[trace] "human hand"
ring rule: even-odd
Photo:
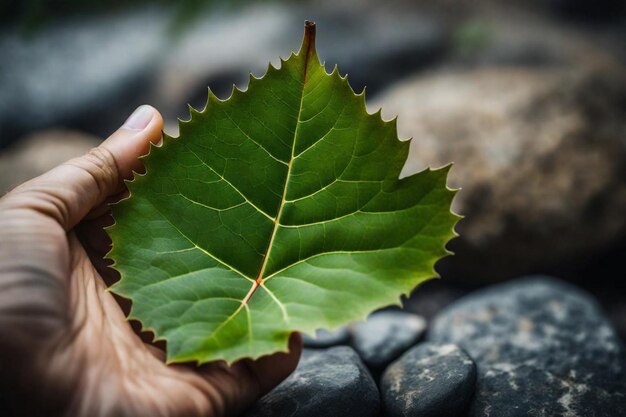
[[[143,341],[127,321],[120,302],[105,288],[117,277],[102,259],[111,244],[102,227],[113,223],[107,204],[120,198],[126,190],[122,181],[143,168],[137,157],[148,152],[149,142],[159,142],[163,123],[160,114],[153,107],[141,106],[122,127],[97,148],[15,188],[0,200],[0,393],[0,409],[12,415],[125,416],[220,416],[236,414],[284,379],[296,367],[301,351],[301,342],[298,335],[291,336],[289,353],[280,353],[254,361],[242,360],[230,367],[220,362],[198,367],[194,365],[164,365],[164,350],[147,341]]]

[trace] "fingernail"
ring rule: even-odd
[[[129,129],[138,130],[142,130],[147,127],[150,122],[154,116],[154,112],[150,106],[146,105],[141,105],[143,106],[138,107],[124,123],[122,127]]]

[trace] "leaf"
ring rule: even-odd
[[[311,333],[317,328],[334,328],[367,315],[371,310],[394,303],[424,280],[435,275],[433,264],[447,253],[443,246],[452,236],[457,216],[449,211],[454,192],[446,188],[447,168],[423,172],[398,180],[410,143],[398,141],[395,120],[388,122],[366,112],[364,92],[357,96],[336,69],[328,75],[316,56],[314,23],[305,23],[305,35],[300,52],[281,62],[280,70],[270,66],[262,80],[251,76],[247,92],[237,90],[224,102],[209,92],[207,107],[201,113],[191,109],[191,120],[180,123],[180,138],[165,137],[162,147],[154,147],[144,161],[147,173],[127,184],[132,196],[114,207],[115,225],[108,230],[115,246],[109,255],[123,277],[111,290],[133,301],[130,315],[167,342],[168,362],[225,360],[229,362],[286,350],[289,334],[295,330]]]

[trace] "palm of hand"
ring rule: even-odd
[[[161,120],[157,112],[142,132],[121,129],[99,148],[17,188],[0,201],[0,228],[4,235],[0,245],[0,359],[0,389],[12,393],[14,411],[31,415],[55,413],[76,416],[218,416],[236,413],[279,382],[296,366],[300,348],[294,338],[290,354],[278,354],[255,361],[241,361],[230,367],[222,363],[214,363],[201,367],[164,364],[164,350],[141,340],[127,321],[120,305],[106,288],[113,276],[102,260],[110,242],[101,227],[111,220],[102,201],[123,189],[120,179],[136,167],[136,157],[145,152],[148,141],[161,131]],[[136,142],[133,152],[128,151],[132,139]]]

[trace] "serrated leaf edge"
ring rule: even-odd
[[[248,86],[242,90],[234,84],[230,94],[227,99],[221,99],[215,95],[209,86],[207,102],[200,112],[188,103],[189,117],[188,121],[177,117],[179,129],[185,124],[192,123],[195,115],[201,115],[207,112],[212,99],[222,103],[228,102],[236,96],[247,92],[252,82],[262,81],[270,71],[279,71],[287,60],[297,57],[302,51],[302,47],[298,53],[291,52],[287,59],[280,57],[280,66],[276,67],[270,62],[264,74],[258,78],[250,72]],[[450,232],[444,236],[446,242],[442,248],[443,254],[428,261],[431,266],[431,276],[420,280],[415,286],[403,293],[388,300],[381,301],[378,308],[393,306],[402,307],[402,297],[408,297],[412,291],[428,280],[441,278],[435,267],[438,262],[454,254],[447,246],[451,240],[459,236],[456,230],[456,226],[463,216],[456,213],[450,208],[449,213],[454,219]],[[325,68],[325,64],[321,63],[327,76],[337,76],[350,90],[352,94],[360,99],[364,112],[371,117],[378,117],[384,125],[391,125],[394,135],[399,141],[410,143],[414,138],[399,139],[397,129],[397,115],[386,121],[382,116],[382,107],[373,112],[367,110],[365,97],[366,88],[357,94],[348,81],[348,73],[342,77],[336,64],[330,73]],[[448,186],[447,179],[450,169],[454,166],[452,162],[437,168],[427,167],[408,176],[418,175],[427,171],[446,171],[446,182],[445,189],[452,194],[450,201],[451,205],[460,188],[455,189]],[[166,146],[166,142],[179,139],[181,136],[173,137],[162,131],[162,140],[157,144],[150,142],[148,152],[137,159],[143,160],[149,157],[153,148],[160,148]],[[142,332],[150,332],[154,335],[153,342],[163,341],[167,343],[167,337],[159,336],[153,328],[144,324],[142,320],[131,313],[126,318],[139,322]],[[173,358],[167,356],[166,365],[185,362],[195,362],[199,365],[207,362],[195,357],[183,358],[179,357]],[[108,266],[120,273],[120,282],[123,278],[121,272],[116,267],[116,260],[112,255],[115,249],[113,241],[111,247],[104,258],[113,262]],[[125,179],[124,183],[128,185],[146,176],[149,172],[140,173],[133,170],[131,179]],[[132,298],[116,288],[117,282],[105,289],[132,302]],[[132,192],[128,186],[129,194],[117,202],[110,204],[113,212],[117,205],[126,200],[132,198]],[[292,330],[313,336],[316,329],[311,325],[308,329],[296,329]],[[104,228],[110,236],[117,224],[113,215],[114,223]],[[245,358],[254,360],[272,353],[259,353]],[[272,352],[288,352],[288,336],[282,348]],[[354,322],[365,321],[370,313],[366,313],[352,321]],[[224,358],[217,358],[230,365],[242,359],[228,360]],[[328,330],[333,331],[343,326],[339,324],[335,326],[329,326]],[[248,294],[247,298],[242,301],[242,307],[252,294]],[[280,217],[280,210],[276,217],[276,223]],[[305,26],[305,37],[303,46],[306,39],[306,23]],[[266,253],[266,258],[269,257],[269,249]],[[263,280],[257,286],[263,286]],[[271,241],[268,246],[271,250]]]

